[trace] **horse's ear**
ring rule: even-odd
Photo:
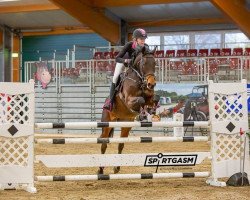
[[[141,50],[142,54],[144,55],[146,52],[146,47],[144,45]]]
[[[154,48],[150,53],[155,54],[157,47],[156,45]]]

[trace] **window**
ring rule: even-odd
[[[189,40],[189,35],[167,35],[169,36],[164,36],[164,50],[171,50],[184,49],[188,49],[190,45],[189,43],[190,39]]]
[[[226,33],[225,36],[225,47],[228,48],[236,48],[240,47],[244,48],[246,47],[250,47],[250,40],[242,33]]]
[[[195,34],[195,48],[198,49],[203,49],[220,48],[221,46],[221,34],[215,33],[217,34]]]
[[[148,36],[147,40],[146,38],[146,42],[150,47],[150,49],[157,45],[159,50],[160,48],[160,36]]]

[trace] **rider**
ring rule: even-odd
[[[124,64],[127,64],[129,67],[132,63],[131,64],[131,60],[135,55],[136,57],[135,53],[139,51],[144,46],[148,48],[148,46],[149,45],[145,44],[145,39],[147,38],[147,34],[145,30],[140,28],[137,29],[133,31],[133,41],[127,42],[121,51],[120,51],[115,60],[116,60],[116,65],[113,78],[111,85],[110,91],[109,100],[106,101],[104,106],[103,107],[103,108],[108,110],[111,111],[112,109],[115,97],[115,90],[116,84],[118,80],[119,76],[124,70],[125,66]],[[125,55],[128,55],[128,58],[124,58]]]

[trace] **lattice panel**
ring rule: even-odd
[[[236,160],[240,159],[241,153],[242,151],[243,153],[243,141],[241,141],[240,136],[240,134],[229,135],[221,134],[216,134],[215,150],[216,161],[232,160]]]
[[[243,96],[240,94],[226,95],[220,94],[216,94],[215,92],[214,101],[215,119],[217,119],[219,121],[230,120],[235,121],[239,121],[243,119],[243,106],[242,101],[243,103]]]
[[[28,137],[21,137],[13,139],[10,138],[0,137],[0,166],[9,165],[27,166],[28,164]]]
[[[30,112],[29,105],[29,101],[28,94],[12,95],[4,94],[0,94],[0,123],[12,123],[27,124],[29,120],[29,110]]]

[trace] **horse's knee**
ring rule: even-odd
[[[142,97],[130,97],[127,103],[128,107],[136,111],[139,111],[142,105],[145,104],[145,99]]]

